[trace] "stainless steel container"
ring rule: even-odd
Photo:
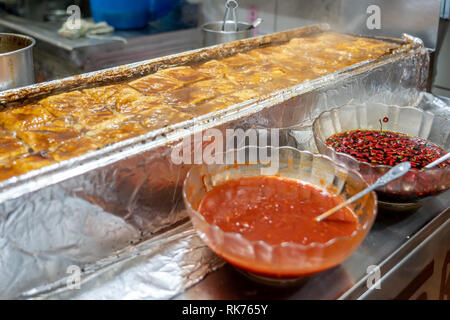
[[[223,21],[216,21],[212,22],[208,22],[202,26],[203,40],[203,46],[211,46],[217,44],[239,40],[240,40],[252,37],[254,29],[251,24],[243,22],[237,22],[237,31],[233,30],[235,23],[234,21],[226,21],[225,27],[225,31],[222,30],[223,25]]]
[[[35,44],[35,40],[33,38],[26,36],[7,33],[0,33],[0,91],[13,88],[26,86],[35,83],[32,49]]]

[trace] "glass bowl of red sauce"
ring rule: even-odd
[[[229,151],[235,154],[234,159],[246,159],[246,161],[233,160],[233,164],[198,165],[193,167],[188,174],[184,183],[183,193],[185,205],[195,228],[202,239],[213,251],[234,266],[261,279],[271,279],[277,281],[294,281],[308,275],[314,274],[338,265],[350,255],[361,243],[371,228],[377,212],[376,193],[371,193],[340,211],[325,221],[317,222],[314,218],[367,187],[366,183],[358,172],[348,169],[325,156],[295,149],[291,147],[269,148],[248,147],[243,149]],[[257,154],[262,150],[270,150],[271,155],[276,155],[276,166],[262,154]],[[256,151],[257,155],[249,158],[249,154]],[[243,152],[247,156],[238,157],[239,152]]]
[[[424,166],[448,152],[450,148],[450,120],[416,108],[381,104],[366,104],[364,105],[349,105],[324,112],[313,122],[313,133],[318,150],[322,154],[327,155],[348,167],[361,173],[365,180],[371,184],[393,166],[404,161],[411,161],[412,169],[404,176],[376,190],[381,203],[396,203],[400,206],[413,203],[428,196],[436,195],[450,188],[450,160],[432,169],[424,169]]]

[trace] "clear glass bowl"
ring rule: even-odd
[[[371,184],[392,167],[384,165],[374,165],[360,161],[350,155],[338,152],[326,144],[327,139],[337,133],[359,129],[380,130],[380,122],[387,116],[388,122],[382,122],[383,130],[398,132],[425,139],[443,148],[448,151],[450,147],[450,119],[444,117],[436,116],[431,113],[416,108],[379,104],[370,104],[366,105],[349,105],[324,112],[313,122],[313,134],[319,152],[332,158],[350,168],[359,171],[366,181]],[[410,170],[406,175],[376,190],[380,200],[396,203],[402,203],[413,202],[430,195],[435,195],[446,190],[450,187],[450,168],[435,168],[419,171]]]
[[[259,152],[264,148],[248,147],[240,150],[244,150],[248,160],[248,152],[258,150],[258,157],[252,161],[243,162],[225,165],[199,165],[192,168],[188,174],[184,183],[183,195],[185,204],[194,226],[203,241],[217,254],[233,265],[253,274],[271,278],[286,279],[292,279],[316,273],[340,264],[346,258],[358,247],[365,237],[373,224],[377,211],[376,193],[371,193],[349,206],[357,215],[360,226],[352,235],[335,238],[325,243],[313,243],[306,245],[291,242],[287,242],[275,245],[270,245],[263,241],[249,241],[240,234],[222,231],[218,226],[208,223],[197,210],[205,194],[214,187],[222,184],[229,180],[252,176],[271,175],[304,181],[320,187],[334,194],[339,195],[344,201],[368,186],[357,171],[347,169],[325,156],[295,149],[290,147],[269,148],[271,152],[278,153],[278,169],[267,174],[270,163],[258,160],[263,158]],[[235,155],[233,159],[237,159],[238,150],[232,150]]]

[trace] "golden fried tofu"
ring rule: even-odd
[[[209,91],[215,95],[216,96],[229,93],[234,91],[238,89],[239,87],[234,83],[224,78],[219,78],[217,79],[210,79],[197,82],[189,86],[191,88],[197,88],[201,90],[204,90]]]
[[[251,67],[256,66],[258,65],[258,61],[247,54],[246,54],[239,53],[235,55],[227,58],[222,59],[221,62],[223,63],[234,72],[241,70],[245,71],[247,69]]]
[[[152,109],[152,108],[165,106],[165,104],[162,97],[153,95],[151,96],[145,96],[141,97],[129,104],[119,105],[117,107],[117,112],[125,114],[137,114],[145,112]]]
[[[225,78],[231,81],[237,85],[241,87],[245,87],[255,85],[266,82],[272,80],[272,77],[269,72],[265,72],[258,67],[254,67],[238,73],[232,73],[226,74]]]
[[[121,141],[144,134],[149,131],[137,122],[133,121],[129,121],[121,124],[117,126],[93,132],[88,132],[86,135],[94,141],[94,143],[100,146],[104,146]]]
[[[54,116],[41,106],[36,104],[32,104],[30,105],[26,105],[22,107],[18,107],[5,110],[0,112],[0,125],[7,129],[11,131],[23,130],[32,129],[39,126],[44,125],[50,122],[54,119]]]
[[[185,112],[190,114],[193,116],[198,116],[206,114],[223,109],[240,102],[238,98],[233,96],[221,96],[216,98],[212,99],[188,109],[184,110]]]
[[[226,73],[230,71],[230,68],[224,63],[217,60],[210,60],[196,67],[196,71],[197,70],[203,73],[208,74],[216,78],[220,75],[226,74]]]
[[[157,107],[150,110],[146,111],[144,116],[140,120],[141,125],[149,131],[161,128],[188,120],[192,118],[192,116],[180,111],[170,107],[165,106],[163,107]]]
[[[13,136],[8,132],[0,128],[0,162],[7,161],[10,159],[27,153],[28,149],[20,140]]]
[[[46,155],[47,157],[56,161],[61,161],[65,160],[85,154],[91,151],[99,149],[102,146],[89,137],[85,136],[84,137],[76,138],[65,141],[65,143],[61,145],[53,151],[47,152]]]
[[[8,179],[12,177],[21,175],[33,170],[36,170],[54,163],[53,159],[49,159],[45,154],[36,153],[36,154],[27,155],[20,157],[16,158],[5,164],[0,164],[0,181]]]
[[[78,118],[78,122],[79,126],[74,127],[82,131],[91,130],[95,130],[104,128],[116,125],[125,119],[124,117],[113,112],[107,107],[105,107],[87,111]]]
[[[273,59],[291,58],[295,57],[294,53],[286,46],[267,46],[269,47],[264,47],[252,50],[246,53],[253,58],[263,62],[269,61],[273,61]]]
[[[101,108],[96,101],[87,95],[80,91],[77,90],[66,93],[50,96],[40,101],[39,104],[45,107],[45,109],[55,116],[55,117],[66,118],[70,121],[73,119],[77,119],[85,113],[89,109]]]
[[[163,95],[163,101],[169,106],[181,109],[189,108],[199,103],[208,99],[214,98],[215,95],[214,91],[209,88],[187,86],[189,87],[184,87],[171,92],[169,92]]]
[[[39,152],[49,150],[55,150],[67,141],[72,139],[81,137],[81,132],[70,126],[66,125],[61,121],[57,120],[50,124],[29,130],[21,131],[17,131],[17,136],[36,152]]]
[[[159,74],[152,74],[133,81],[128,84],[134,88],[147,95],[151,95],[176,89],[182,87],[184,83],[178,80]]]
[[[91,97],[99,104],[107,105],[114,109],[120,109],[122,106],[131,104],[138,99],[145,96],[137,90],[125,84],[118,84],[88,89],[82,90],[85,94]]]
[[[244,89],[230,94],[230,97],[234,97],[238,99],[239,102],[241,102],[249,100],[256,98],[258,98],[259,95],[257,91],[256,90],[248,89]]]
[[[69,92],[48,97],[37,103],[17,108],[10,108],[0,112],[0,180],[67,159],[78,156],[107,145],[144,134],[150,131],[187,120],[193,117],[220,110],[250,100],[257,99],[276,91],[300,84],[362,61],[379,57],[396,48],[397,44],[329,32],[292,39],[285,44],[262,47],[219,60],[213,60],[194,66],[182,66],[164,69],[131,82]]]
[[[180,81],[184,85],[194,82],[198,81],[203,80],[209,77],[209,75],[196,70],[191,67],[187,66],[181,66],[160,70],[156,73],[158,76],[165,77]]]
[[[329,46],[329,44],[323,46],[324,42],[322,40],[322,42],[316,37],[303,37],[299,38],[295,38],[291,39],[288,43],[284,45],[286,49],[290,50],[293,54],[303,56],[305,53],[309,53],[313,52],[318,49]]]

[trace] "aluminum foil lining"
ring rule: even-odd
[[[54,299],[75,298],[149,298],[153,299],[172,298],[223,264],[196,236],[184,211],[181,196],[182,183],[190,165],[175,165],[170,160],[171,152],[183,136],[175,130],[172,134],[149,140],[141,137],[124,143],[123,147],[108,151],[98,158],[65,162],[57,171],[28,178],[26,184],[18,184],[1,193],[0,206],[0,299],[18,298],[50,298]],[[382,61],[375,61],[359,67],[278,92],[262,101],[251,101],[204,121],[195,119],[188,134],[211,128],[296,128],[304,131],[305,149],[313,148],[308,131],[312,119],[321,112],[350,102],[354,103],[370,101],[403,105],[417,105],[427,97],[422,93],[428,73],[428,54],[423,47],[417,46]],[[427,108],[435,108],[435,103],[427,101]],[[80,289],[73,288],[72,283],[80,284]],[[289,142],[281,136],[282,144]]]

